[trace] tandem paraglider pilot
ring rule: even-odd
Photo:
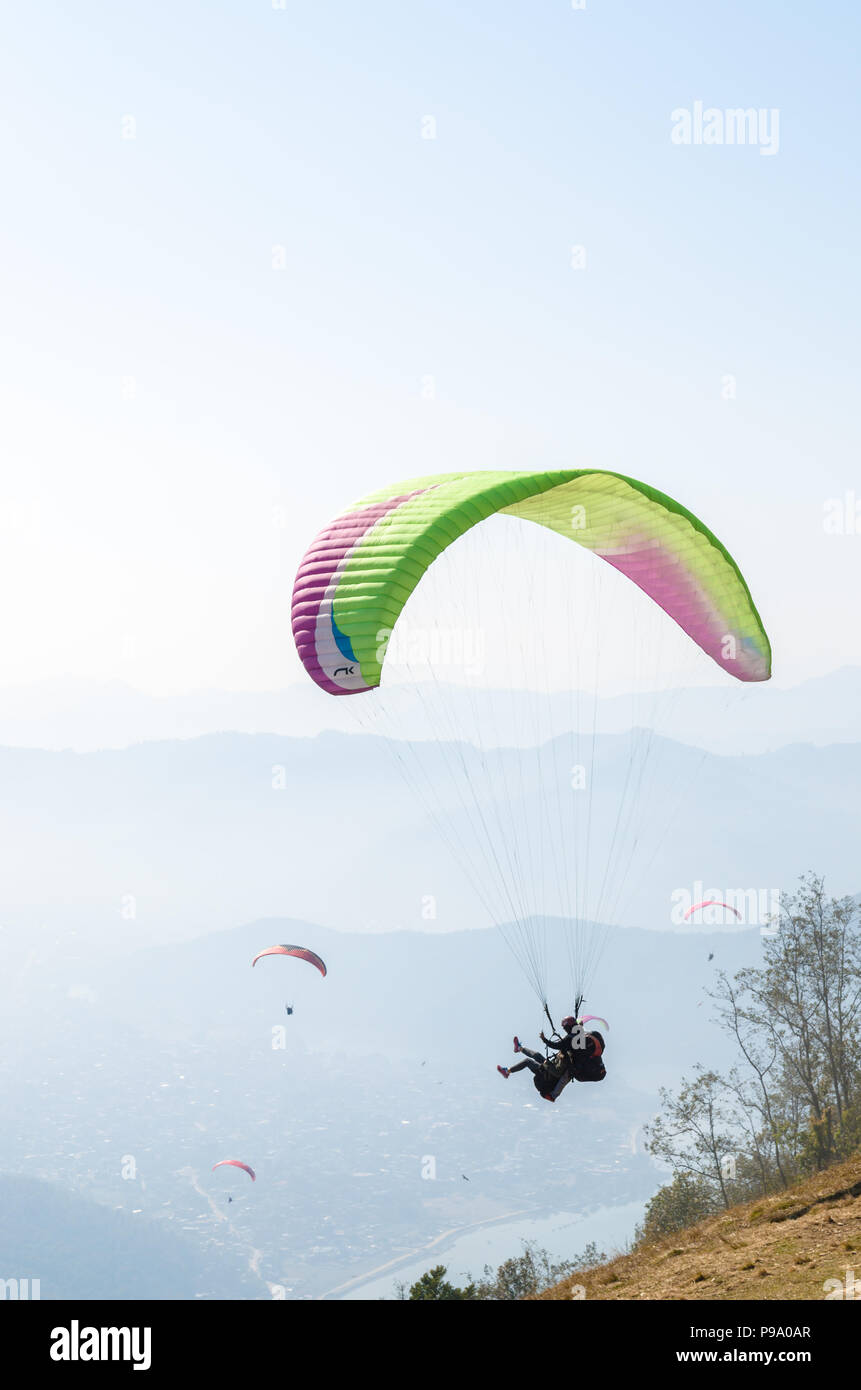
[[[570,1080],[600,1082],[607,1076],[603,1060],[605,1045],[603,1036],[596,1030],[587,1032],[582,1021],[571,1016],[561,1019],[562,1034],[552,1033],[549,1039],[541,1032],[541,1040],[547,1048],[554,1050],[553,1055],[546,1057],[523,1046],[516,1035],[513,1040],[515,1053],[523,1054],[524,1060],[510,1067],[498,1066],[497,1070],[506,1080],[512,1074],[528,1068],[533,1074],[534,1085],[543,1098],[554,1103]]]

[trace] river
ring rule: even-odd
[[[507,1259],[521,1253],[523,1240],[533,1241],[557,1260],[575,1258],[592,1242],[609,1256],[625,1247],[644,1214],[645,1202],[636,1201],[613,1207],[602,1207],[587,1213],[562,1212],[550,1215],[502,1218],[438,1240],[421,1252],[405,1256],[384,1272],[372,1273],[329,1295],[334,1298],[350,1300],[372,1300],[395,1297],[395,1283],[412,1284],[430,1268],[444,1263],[450,1283],[462,1285],[481,1275],[486,1263],[494,1269]]]

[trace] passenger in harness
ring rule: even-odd
[[[587,1033],[580,1022],[572,1016],[562,1019],[563,1037],[554,1033],[549,1039],[541,1032],[540,1037],[546,1047],[556,1049],[554,1056],[547,1058],[523,1046],[515,1035],[514,1052],[524,1054],[525,1060],[511,1067],[498,1066],[497,1070],[506,1079],[512,1074],[528,1068],[533,1074],[534,1085],[544,1099],[554,1102],[571,1080],[584,1081],[602,1081],[606,1075],[602,1058],[605,1044],[602,1035],[596,1032]]]

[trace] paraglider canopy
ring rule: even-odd
[[[599,1022],[608,1031],[610,1030],[610,1026],[607,1020],[600,1016],[594,1015],[584,1015],[578,1020],[581,1025],[585,1025],[590,1022]]]
[[[728,677],[727,687],[770,679],[770,643],[743,574],[723,543],[688,509],[656,488],[620,473],[591,469],[451,472],[413,478],[376,489],[340,511],[310,542],[295,575],[291,613],[295,648],[309,678],[375,738],[380,757],[390,755],[546,1009],[549,983],[561,991],[559,956],[568,956],[569,1001],[590,985],[610,923],[622,923],[628,899],[639,892],[685,793],[692,760],[670,740],[680,724],[677,702],[690,668],[703,683]],[[309,955],[290,947],[274,947],[272,953]]]
[[[271,955],[282,955],[289,956],[306,961],[316,967],[325,978],[327,971],[326,965],[316,953],[307,948],[299,946],[284,944],[279,944],[267,948],[257,954],[252,962],[252,968],[260,958]]]
[[[706,900],[695,904],[686,912],[684,920],[689,920],[692,915],[697,911],[711,907],[718,907],[734,913],[737,919],[741,920],[741,914],[736,908],[729,904],[718,900]]]
[[[428,476],[388,486],[357,501],[321,531],[302,558],[295,580],[292,604],[293,635],[301,661],[311,678],[329,694],[342,696],[370,691],[380,684],[386,645],[380,635],[393,627],[409,595],[441,552],[472,527],[498,514],[533,522],[577,543],[617,569],[654,600],[715,663],[741,681],[767,681],[771,672],[771,649],[742,573],[718,539],[689,510],[649,485],[615,472],[588,469],[545,472],[476,471]]]
[[[221,1166],[235,1166],[245,1171],[251,1177],[252,1181],[256,1181],[256,1175],[253,1169],[248,1165],[242,1161],[234,1159],[222,1160],[213,1165],[212,1171]]]

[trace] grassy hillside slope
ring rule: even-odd
[[[597,1268],[577,1274],[539,1296],[554,1301],[577,1296],[572,1286],[583,1285],[588,1300],[823,1300],[828,1292],[824,1282],[832,1278],[845,1284],[856,1299],[861,1299],[861,1160],[861,1155],[801,1182],[786,1191],[733,1208]]]

